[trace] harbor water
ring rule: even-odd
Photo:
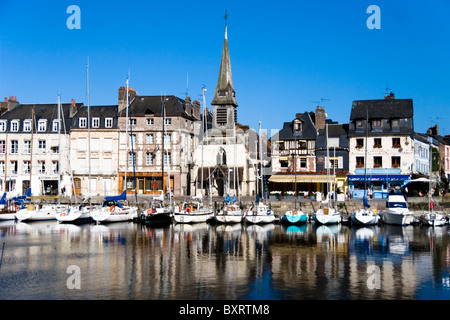
[[[345,300],[377,299],[390,300],[407,299],[450,299],[450,239],[448,227],[400,226],[379,225],[361,228],[343,225],[317,226],[313,223],[287,227],[279,224],[247,225],[174,224],[164,227],[153,227],[135,222],[117,223],[105,225],[87,224],[60,224],[56,221],[24,223],[10,221],[0,224],[2,256],[0,268],[0,300],[52,300],[56,299],[81,300],[297,300],[309,299]]]

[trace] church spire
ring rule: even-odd
[[[213,100],[211,105],[231,105],[236,107],[237,103],[235,97],[235,92],[233,86],[229,51],[228,47],[227,30],[227,23],[228,15],[226,11],[225,16],[225,28],[224,41],[221,60],[218,82],[215,91]]]

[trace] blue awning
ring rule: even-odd
[[[367,181],[405,181],[410,180],[410,175],[391,175],[387,174],[389,175],[367,175],[367,177],[366,176],[362,175],[349,175],[348,178],[349,182],[364,181],[367,179]]]

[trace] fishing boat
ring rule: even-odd
[[[224,204],[222,208],[218,211],[215,213],[214,218],[216,222],[223,223],[239,223],[242,221],[243,215],[242,211],[239,205],[235,203],[236,201],[235,194],[231,200],[229,195],[228,194],[225,200],[224,199]]]
[[[126,201],[126,191],[123,191],[121,195],[115,196],[109,196],[104,199],[102,207],[92,210],[91,215],[92,219],[98,223],[105,223],[118,222],[131,221],[138,217],[138,208],[134,206],[122,205]]]
[[[386,209],[382,213],[381,221],[387,224],[400,225],[409,225],[413,222],[414,216],[413,212],[408,209],[407,202],[404,195],[397,193],[389,194],[386,203]]]
[[[326,206],[318,209],[315,213],[313,217],[314,221],[320,224],[326,225],[327,224],[338,224],[341,220],[341,216],[339,211],[333,206],[329,205],[331,200],[330,197],[331,193],[330,186],[330,167],[331,165],[329,159],[330,159],[329,155],[328,140],[328,124],[326,124],[326,131],[327,153],[327,197],[323,202]]]
[[[211,207],[204,207],[202,201],[195,199],[190,200],[192,201],[187,201],[180,205],[175,207],[173,215],[173,219],[174,219],[176,223],[188,223],[186,224],[194,223],[198,223],[205,222],[210,219],[214,217],[214,213]]]

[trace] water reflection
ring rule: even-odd
[[[0,226],[1,239],[5,244],[4,256],[0,271],[0,299],[303,299],[450,299],[450,247],[447,227],[433,228],[414,226],[403,227],[383,225],[368,227],[350,227],[342,225],[317,226],[312,223],[299,226],[265,225],[211,225],[206,223],[193,225],[177,224],[161,228],[154,228],[128,222],[105,225],[86,224],[82,225],[59,224],[55,222],[26,223],[2,222]],[[71,265],[78,265],[81,271],[81,290],[67,289],[67,268]],[[370,277],[376,277],[380,286],[374,289],[369,285]],[[379,274],[369,272],[371,266],[376,266]]]

